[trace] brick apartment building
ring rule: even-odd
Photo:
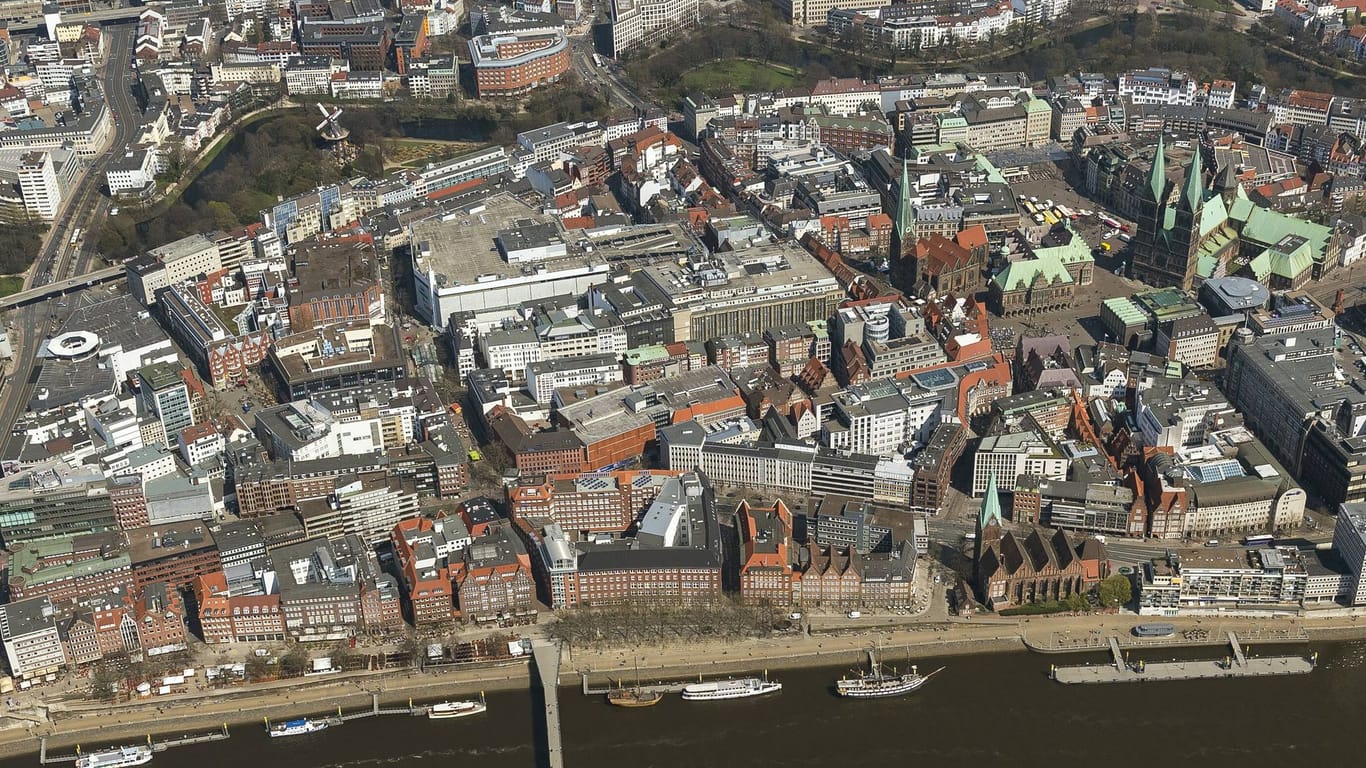
[[[203,522],[191,521],[180,523],[140,528],[125,532],[128,552],[132,565],[135,587],[140,590],[154,583],[165,582],[175,589],[188,589],[193,583],[196,576],[222,571],[222,566],[216,542]]]
[[[197,576],[192,587],[198,609],[198,618],[202,640],[209,644],[241,642],[276,642],[285,640],[285,624],[279,595],[229,595],[225,573],[219,572]]]
[[[466,621],[481,622],[496,620],[500,615],[530,615],[534,610],[535,591],[530,558],[521,542],[506,525],[496,525],[463,552],[463,557],[450,563],[451,576],[456,586],[457,603],[460,616]]]
[[[389,60],[392,40],[386,26],[379,22],[352,22],[307,20],[301,23],[299,30],[299,53],[308,56],[324,56],[346,59],[353,71],[382,71]]]
[[[619,533],[628,530],[659,493],[665,479],[678,476],[679,472],[671,470],[642,470],[588,474],[566,473],[524,477],[517,485],[507,488],[509,513],[513,519],[549,520],[559,524],[563,530],[576,534],[603,532]]]
[[[792,517],[785,504],[779,499],[771,508],[755,509],[746,501],[742,501],[735,514],[736,526],[741,541],[740,596],[742,601],[749,604],[787,605],[792,602],[793,567],[790,560]]]
[[[295,334],[325,325],[360,320],[383,319],[384,303],[378,269],[379,258],[366,235],[361,238],[335,238],[325,243],[300,244],[293,258],[289,300],[289,315],[292,330]]]
[[[517,95],[559,80],[570,69],[570,54],[568,42],[564,35],[558,32],[529,31],[480,35],[468,42],[479,98]]]

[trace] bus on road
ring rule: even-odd
[[[1255,535],[1249,536],[1243,539],[1243,544],[1248,547],[1265,546],[1271,546],[1274,542],[1274,536],[1267,534]]]

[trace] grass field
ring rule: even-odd
[[[1184,0],[1186,6],[1191,8],[1207,10],[1218,12],[1234,12],[1234,10],[1226,0]]]
[[[0,297],[9,296],[22,290],[24,279],[22,276],[0,276]]]
[[[400,138],[384,139],[383,148],[386,168],[397,167],[417,168],[436,158],[445,158],[476,149],[481,145],[470,142],[422,140]]]
[[[702,65],[684,74],[677,88],[681,93],[701,92],[713,94],[778,90],[790,87],[798,81],[798,73],[787,68],[741,59],[727,59]]]

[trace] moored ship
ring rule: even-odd
[[[101,751],[79,756],[75,762],[76,768],[121,768],[146,764],[153,759],[153,751],[147,746],[132,746]]]
[[[755,697],[782,691],[782,684],[762,678],[747,678],[695,683],[685,686],[682,692],[682,699],[690,701],[726,700]]]
[[[609,691],[606,696],[609,703],[615,706],[633,708],[654,706],[662,700],[663,694],[657,691],[648,691],[637,686],[628,688],[619,688]]]
[[[269,734],[272,738],[307,734],[326,729],[329,724],[323,720],[314,720],[307,718],[301,718],[267,726]]]
[[[488,709],[481,693],[481,700],[470,700],[443,702],[433,705],[427,710],[428,719],[445,719],[465,717],[482,713]]]
[[[904,695],[913,692],[925,684],[931,677],[944,669],[942,667],[926,675],[919,674],[917,667],[913,665],[910,672],[901,674],[887,673],[883,668],[874,651],[869,650],[870,668],[868,672],[852,678],[843,678],[836,682],[836,691],[840,696],[852,698],[880,698]]]
[[[663,696],[662,692],[651,690],[646,690],[641,687],[638,663],[636,669],[636,682],[634,687],[627,687],[619,683],[617,687],[606,694],[609,704],[620,707],[633,708],[654,706],[662,700]]]

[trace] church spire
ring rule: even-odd
[[[1228,162],[1216,173],[1212,187],[1215,193],[1221,195],[1227,195],[1234,191],[1234,187],[1239,184],[1232,162]]]
[[[1163,203],[1166,184],[1166,175],[1164,149],[1164,135],[1159,134],[1156,152],[1154,157],[1150,179],[1150,189],[1154,199],[1159,205]]]
[[[996,476],[993,470],[989,475],[988,482],[979,514],[979,531],[983,531],[991,525],[1001,526],[1002,518]]]
[[[1178,207],[1193,212],[1198,212],[1204,203],[1204,185],[1201,152],[1197,143],[1190,163],[1187,169],[1181,196]]]
[[[912,222],[910,198],[910,187],[908,167],[908,161],[904,159],[901,179],[898,191],[897,206],[895,224],[895,231],[903,244],[906,242],[912,228]]]

